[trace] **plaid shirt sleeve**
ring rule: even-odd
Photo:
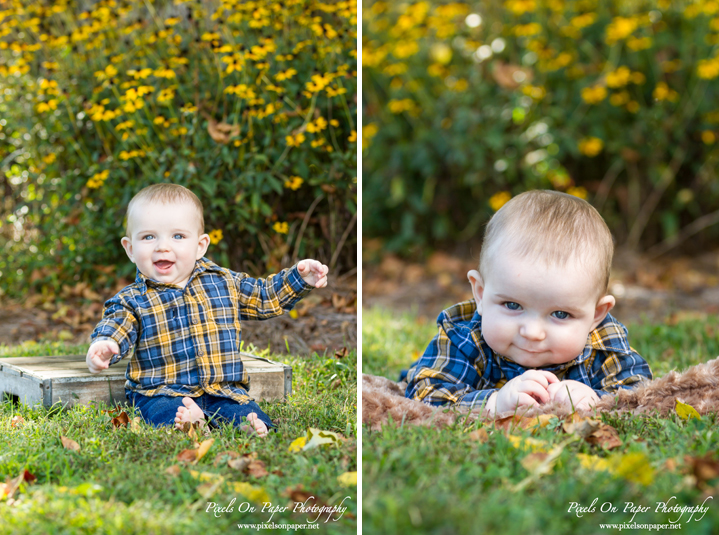
[[[590,385],[599,396],[615,393],[620,389],[630,389],[636,387],[640,382],[652,379],[652,374],[648,364],[634,349],[630,347],[627,339],[628,333],[625,326],[610,316],[601,325],[590,334],[592,347],[594,353],[589,372]]]
[[[91,336],[92,342],[103,340],[112,340],[116,342],[120,349],[119,355],[112,358],[109,365],[114,364],[126,356],[137,341],[139,321],[132,306],[123,299],[122,292],[107,301],[106,300],[102,319],[95,328]]]
[[[438,335],[434,337],[422,356],[411,367],[407,376],[408,385],[405,394],[407,398],[416,399],[435,406],[451,403],[451,404],[469,408],[477,408],[483,406],[496,388],[481,389],[488,384],[482,377],[486,363],[486,357],[473,340],[469,329],[463,329],[461,333],[454,333],[451,339],[441,322],[444,312],[440,317]]]
[[[297,265],[270,276],[265,279],[255,279],[244,273],[231,272],[238,292],[241,320],[260,320],[282,315],[284,310],[290,310],[314,288],[306,283],[299,274]]]

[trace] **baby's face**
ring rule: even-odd
[[[200,222],[196,207],[191,203],[167,203],[143,202],[133,207],[128,224],[130,236],[122,239],[122,243],[130,259],[135,263],[142,274],[149,278],[160,282],[184,287],[193,271],[196,260],[203,256],[209,244],[209,238],[207,234],[200,235]]]
[[[490,271],[484,281],[476,270],[469,274],[478,308],[482,318],[482,335],[492,350],[527,368],[543,367],[568,362],[579,356],[587,343],[588,335],[603,319],[614,304],[614,298],[610,296],[597,297],[596,278],[574,262],[564,266],[549,266],[545,263],[511,254],[499,253],[492,262]]]

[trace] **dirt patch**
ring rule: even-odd
[[[699,318],[719,313],[719,250],[692,257],[679,257],[651,260],[645,257],[623,251],[617,252],[610,279],[609,292],[616,297],[617,304],[612,314],[624,323],[650,322],[654,323],[673,322],[680,318],[693,317]],[[466,272],[477,267],[477,260],[436,251],[423,263],[405,261],[393,255],[384,255],[377,262],[363,266],[363,307],[379,306],[401,311],[411,311],[432,322],[442,310],[455,303],[472,297]]]

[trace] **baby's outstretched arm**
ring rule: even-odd
[[[91,373],[95,374],[109,367],[109,362],[113,356],[119,354],[120,351],[117,343],[111,340],[100,340],[91,344],[86,357],[86,362]]]
[[[321,288],[327,286],[327,281],[328,267],[320,262],[312,259],[306,259],[299,262],[297,266],[300,275],[306,283],[317,288]]]
[[[559,382],[558,378],[552,373],[541,370],[529,370],[509,381],[497,392],[490,397],[487,403],[487,410],[492,414],[515,410],[519,406],[532,406],[550,401],[549,387]]]

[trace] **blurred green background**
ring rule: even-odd
[[[656,255],[671,251],[697,252],[716,245],[719,234],[719,183],[716,166],[719,149],[719,3],[712,1],[677,1],[515,0],[484,2],[389,2],[369,0],[363,3],[363,131],[363,238],[378,238],[383,251],[415,256],[438,245],[470,243],[478,247],[486,220],[511,196],[528,189],[543,188],[569,192],[589,200],[606,219],[620,247]]]
[[[304,257],[317,257],[339,274],[356,267],[356,91],[356,2],[310,3],[306,2],[162,1],[110,0],[88,3],[17,0],[0,4],[0,294],[15,298],[33,293],[50,300],[67,287],[111,288],[120,278],[134,278],[135,269],[120,246],[127,203],[143,186],[168,180],[191,188],[204,203],[206,229],[213,239],[208,256],[222,265],[262,276]]]

